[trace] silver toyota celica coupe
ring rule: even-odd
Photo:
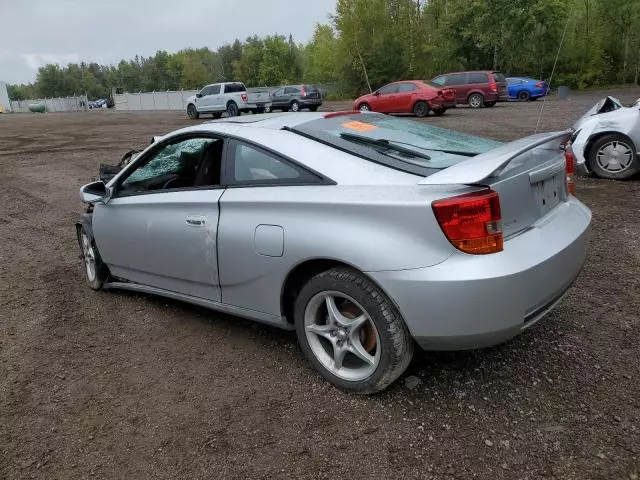
[[[373,113],[339,112],[331,113],[269,114],[230,118],[185,128],[155,139],[148,148],[81,189],[81,198],[89,207],[76,225],[87,281],[92,289],[126,289],[174,298],[295,331],[304,354],[323,377],[348,392],[371,393],[384,389],[400,376],[411,361],[416,345],[427,350],[469,349],[499,344],[532,326],[558,302],[579,273],[585,259],[586,234],[592,217],[589,210],[571,194],[574,156],[564,148],[572,132],[543,133],[505,144],[407,120]]]

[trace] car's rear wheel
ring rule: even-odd
[[[289,109],[294,112],[299,112],[300,110],[300,106],[298,102],[296,101],[292,101],[290,104]]]
[[[226,112],[228,117],[234,117],[239,115],[239,110],[237,104],[234,102],[228,102]]]
[[[447,109],[445,108],[437,108],[432,110],[436,116],[441,116],[445,113]]]
[[[358,106],[358,110],[362,112],[370,112],[371,110],[371,108],[369,104],[367,103],[363,103]]]
[[[189,104],[187,108],[187,113],[190,119],[194,120],[199,118],[199,114],[194,104]]]
[[[427,103],[423,101],[418,101],[414,106],[413,111],[414,115],[421,118],[427,116],[429,112],[429,107]]]
[[[589,154],[589,168],[599,177],[609,179],[615,179],[620,180],[628,178],[635,174],[640,168],[635,145],[625,136],[618,134],[610,134],[603,136],[596,140],[590,149]]]
[[[81,257],[84,269],[85,279],[89,287],[95,290],[100,290],[103,286],[108,277],[108,270],[105,264],[103,263],[94,241],[90,235],[88,235],[84,227],[81,227],[79,239],[81,251]]]
[[[518,93],[517,97],[519,101],[528,101],[530,98],[530,94],[528,91],[524,90]]]
[[[468,98],[468,103],[469,107],[474,108],[479,108],[483,106],[484,104],[484,98],[482,94],[478,93],[473,93],[475,94],[471,94]]]
[[[272,109],[273,108],[269,105],[266,105],[264,108],[264,113],[270,113]]]
[[[349,268],[335,268],[316,275],[302,289],[295,303],[295,321],[298,340],[305,355],[323,377],[339,388],[352,393],[369,394],[384,389],[399,377],[409,364],[413,356],[414,344],[408,330],[394,304],[365,276]]]

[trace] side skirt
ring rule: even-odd
[[[133,283],[116,281],[103,284],[105,290],[120,289],[144,293],[161,296],[197,305],[220,312],[238,316],[287,330],[294,330],[293,325],[289,324],[284,317],[278,316],[234,306],[183,294],[145,285]]]

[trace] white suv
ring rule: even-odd
[[[200,115],[205,113],[212,114],[214,118],[220,118],[222,113],[226,112],[228,116],[236,116],[243,112],[251,112],[260,113],[270,109],[271,104],[268,92],[256,92],[248,93],[244,84],[240,82],[228,82],[206,85],[197,95],[187,98],[187,113],[190,119],[197,119]]]

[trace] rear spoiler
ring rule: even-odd
[[[532,149],[564,137],[568,139],[572,133],[571,129],[566,131],[536,134],[503,145],[435,173],[419,182],[422,185],[476,184],[495,174],[515,158]]]

